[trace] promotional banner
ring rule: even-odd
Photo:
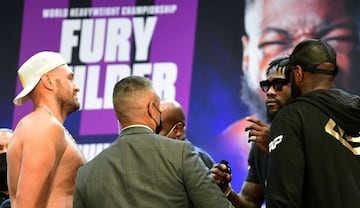
[[[130,0],[125,1],[105,0],[82,1],[78,5],[66,0],[58,1],[45,1],[32,0],[24,2],[24,8],[19,63],[21,64],[32,55],[40,51],[47,50],[60,52],[74,72],[76,82],[80,89],[78,95],[82,108],[70,119],[66,121],[66,126],[77,139],[79,144],[101,143],[110,143],[116,138],[119,127],[113,111],[112,100],[112,93],[114,84],[121,79],[130,75],[138,75],[147,77],[152,80],[156,91],[162,99],[177,99],[183,106],[186,113],[188,110],[195,35],[197,1],[146,1],[146,5]],[[29,101],[25,106],[15,107],[13,119],[13,127],[27,113],[32,110],[32,105]],[[92,158],[103,148],[101,144],[97,150],[88,153],[87,158]],[[22,90],[19,80],[17,83],[16,92]]]

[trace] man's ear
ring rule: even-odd
[[[55,80],[54,82],[53,77],[48,74],[44,74],[43,76],[42,74],[41,81],[41,82],[46,89],[48,89],[52,90],[54,88],[54,84]]]
[[[183,123],[179,122],[175,128],[175,130],[174,128],[176,138],[182,140],[186,132],[185,133],[185,128]]]
[[[148,113],[151,118],[153,115],[157,115],[158,111],[156,105],[155,105],[153,100],[149,98],[148,100],[147,98],[148,105],[147,103],[148,109]]]
[[[152,102],[148,102],[147,106],[148,110],[148,114],[151,118],[152,114],[151,109]]]
[[[294,72],[295,79],[297,83],[301,83],[303,81],[304,77],[304,72],[302,68],[301,69],[301,65],[300,67],[299,65],[294,68],[296,69],[293,69],[293,74]]]

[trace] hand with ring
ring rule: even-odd
[[[256,142],[261,151],[265,153],[265,154],[269,154],[268,146],[269,142],[270,132],[270,126],[261,120],[254,117],[247,117],[246,120],[251,123],[245,128],[246,129],[244,130],[249,132],[249,142],[251,141]]]

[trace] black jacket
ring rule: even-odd
[[[293,103],[283,108],[273,122],[271,129],[269,149],[270,153],[266,190],[267,194],[267,207],[318,207],[337,208],[342,207],[351,208],[360,206],[360,139],[359,135],[360,129],[360,98],[337,89],[319,90],[308,93],[295,99]]]

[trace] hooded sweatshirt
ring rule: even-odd
[[[273,122],[271,128],[269,149],[270,153],[268,172],[266,186],[266,193],[267,207],[304,207],[308,208],[317,207],[337,208],[342,207],[351,208],[360,207],[360,139],[359,135],[360,129],[360,97],[349,94],[339,89],[317,90],[303,95],[295,99],[293,103],[283,108]]]

